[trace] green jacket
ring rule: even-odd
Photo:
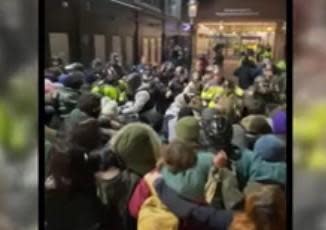
[[[60,114],[64,117],[66,116],[77,106],[79,97],[80,97],[80,92],[71,88],[63,87],[58,92],[58,101]]]
[[[210,170],[213,164],[213,159],[214,155],[210,153],[206,153],[200,152],[197,156],[197,161],[195,166],[184,171],[176,173],[173,173],[165,166],[160,170],[167,185],[173,189],[179,194],[184,197],[193,200],[200,201],[204,201],[205,197],[205,185],[207,181]]]
[[[80,122],[85,120],[91,117],[87,115],[87,114],[81,111],[80,109],[76,108],[65,118],[64,123],[64,130],[69,130],[79,123]]]
[[[274,163],[263,161],[260,156],[249,150],[244,149],[242,150],[235,148],[234,153],[231,157],[231,163],[232,161],[231,167],[235,170],[238,180],[241,191],[246,185],[249,181],[258,182],[272,182],[282,184],[284,185],[286,182],[286,165],[284,162]]]

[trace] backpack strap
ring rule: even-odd
[[[150,190],[152,195],[157,196],[156,189],[155,191],[154,184],[155,180],[161,177],[161,174],[156,170],[151,172],[150,172],[145,175],[144,179],[149,187]]]

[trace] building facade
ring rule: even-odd
[[[217,1],[207,0],[200,0],[198,7],[198,14],[196,18],[196,29],[195,44],[193,48],[193,53],[197,54],[206,54],[211,56],[213,47],[218,43],[225,44],[225,56],[232,58],[238,54],[242,47],[249,47],[255,49],[259,43],[271,46],[275,59],[281,58],[285,56],[285,42],[286,38],[285,34],[286,10],[287,5],[285,0],[277,0],[273,1],[263,0],[248,0],[244,1],[234,0],[221,0]]]
[[[93,58],[98,57],[104,60],[109,60],[111,52],[116,52],[121,55],[123,64],[130,66],[138,63],[142,58],[148,63],[154,64],[159,63],[166,57],[165,51],[167,50],[168,40],[172,37],[178,37],[181,20],[181,12],[182,0],[106,0],[47,0],[45,6],[46,17],[45,28],[45,40],[46,52],[45,57],[48,63],[51,56],[58,56],[63,57],[66,62],[80,61],[85,64],[89,64]]]

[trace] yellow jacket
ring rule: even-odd
[[[179,221],[177,217],[171,212],[168,209],[160,200],[155,190],[154,186],[154,182],[159,176],[159,172],[150,172],[145,175],[145,180],[151,191],[151,196],[147,198],[141,207],[138,218],[137,225],[137,230],[152,230],[156,229],[165,230],[178,230],[179,226]]]

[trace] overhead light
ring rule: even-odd
[[[219,27],[220,32],[221,31],[224,30],[224,26],[222,21],[221,20]]]
[[[271,32],[272,31],[272,27],[267,27],[267,31]]]
[[[197,16],[198,6],[198,2],[195,0],[190,0],[188,4],[188,14],[189,18],[195,18]]]
[[[69,5],[68,1],[64,0],[63,2],[62,0],[62,7],[64,8],[68,8],[69,6]]]
[[[286,31],[286,26],[287,28],[286,22],[283,22],[282,29],[284,31]]]

